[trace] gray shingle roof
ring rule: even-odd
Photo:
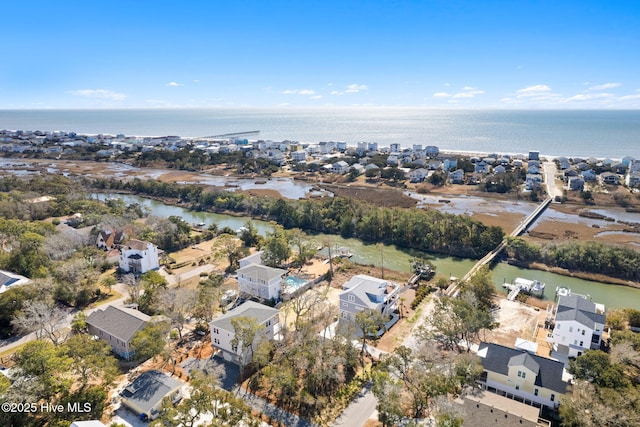
[[[523,365],[528,367],[533,366],[532,362],[537,363],[539,367],[535,382],[535,385],[562,393],[567,391],[568,384],[562,380],[564,363],[535,355],[530,355],[519,350],[492,343],[481,342],[479,348],[479,354],[483,353],[486,348],[486,355],[482,360],[482,365],[485,370],[508,376],[508,370],[509,366],[515,366],[515,362],[521,359],[514,358],[512,363],[512,358],[525,354],[533,360],[529,361],[522,358]]]
[[[275,268],[270,267],[258,264],[253,263],[248,265],[237,270],[237,273],[257,279],[269,281],[276,277],[280,277],[288,272],[287,270]]]
[[[134,405],[148,414],[154,406],[161,402],[163,398],[169,395],[184,384],[177,380],[166,375],[159,371],[154,370],[145,372],[139,376],[121,392],[121,395]]]
[[[565,321],[574,320],[591,329],[594,329],[594,323],[604,324],[606,319],[605,314],[599,314],[596,309],[596,305],[592,302],[581,296],[577,295],[567,295],[559,298],[555,320],[558,321]]]
[[[515,366],[523,366],[538,375],[540,368],[540,366],[530,354],[525,352],[511,357],[508,363],[508,367]]]
[[[115,337],[123,341],[128,342],[139,329],[143,328],[146,323],[150,320],[150,317],[139,311],[121,307],[116,307],[111,305],[102,310],[96,310],[87,317],[86,323],[98,329],[102,330]]]
[[[14,277],[12,277],[0,271],[0,286],[6,285],[8,286],[13,283],[17,281],[18,279]]]
[[[270,319],[279,313],[279,310],[251,301],[247,301],[216,319],[210,323],[211,328],[216,327],[228,331],[234,331],[231,321],[232,318],[241,317],[251,317],[255,318],[257,322],[261,324]]]

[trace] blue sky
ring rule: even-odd
[[[629,0],[536,0],[483,1],[479,0],[309,1],[215,1],[130,1],[56,1],[8,0],[0,6],[3,19],[0,47],[4,60],[0,72],[0,108],[76,108],[390,106],[456,108],[640,108],[640,2]]]

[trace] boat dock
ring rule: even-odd
[[[503,284],[503,287],[509,291],[507,298],[508,300],[513,301],[518,296],[520,292],[535,296],[540,296],[544,295],[544,289],[546,285],[536,280],[531,280],[520,278],[516,278],[512,284],[508,283]]]

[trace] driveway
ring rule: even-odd
[[[368,383],[361,391],[359,394],[334,422],[332,427],[362,427],[369,419],[376,418],[376,410],[377,400],[371,391],[372,383]]]

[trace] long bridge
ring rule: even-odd
[[[237,132],[233,133],[229,133],[217,135],[207,136],[201,137],[198,139],[226,139],[240,137],[256,135],[260,134],[260,130],[253,130],[251,131]]]
[[[462,279],[451,284],[446,291],[447,296],[458,296],[460,289],[460,284],[466,282],[484,266],[491,263],[502,251],[507,246],[507,238],[505,238],[499,245],[477,262],[474,266]],[[546,209],[552,201],[552,197],[548,197],[530,214],[524,219],[521,222],[512,233],[510,233],[509,237],[515,237],[519,236],[527,230],[540,216]]]

